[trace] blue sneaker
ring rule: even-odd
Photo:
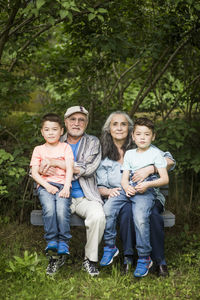
[[[100,266],[106,266],[112,263],[113,262],[113,258],[117,256],[119,252],[118,248],[116,246],[113,248],[111,248],[107,246],[105,247],[104,248],[104,253],[102,258],[100,262]]]
[[[60,255],[68,255],[70,254],[69,249],[69,247],[66,242],[62,241],[59,241],[57,254]]]
[[[49,241],[45,249],[45,253],[46,252],[50,251],[57,252],[58,246],[58,245],[57,241]]]
[[[134,276],[137,277],[143,277],[147,275],[150,268],[152,267],[153,263],[153,262],[150,257],[148,259],[144,258],[140,258],[138,259],[136,268],[134,272]]]

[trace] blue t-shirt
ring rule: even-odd
[[[73,180],[72,182],[71,195],[72,198],[78,198],[83,197],[85,196],[81,187],[78,178],[77,180]],[[74,157],[74,161],[76,161],[77,155],[78,145],[79,147],[80,140],[75,144],[68,144],[71,146],[73,153]]]

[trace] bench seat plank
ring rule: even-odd
[[[30,219],[31,224],[35,226],[42,226],[43,224],[42,214],[42,210],[32,210],[31,214]],[[171,227],[175,225],[175,215],[171,212],[168,210],[167,210],[161,215],[163,215],[164,221],[164,226],[167,227]],[[71,226],[85,226],[84,221],[82,218],[75,214],[72,214],[71,217]]]

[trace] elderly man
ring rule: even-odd
[[[95,264],[98,260],[98,247],[103,235],[105,226],[105,217],[102,205],[103,203],[97,188],[96,181],[95,172],[101,161],[101,152],[100,143],[97,137],[86,134],[85,132],[88,122],[88,112],[83,106],[75,106],[68,108],[64,116],[65,125],[68,132],[62,137],[61,141],[67,143],[71,146],[74,156],[75,165],[74,170],[74,177],[72,183],[72,188],[71,192],[72,202],[71,211],[74,212],[85,220],[87,242],[85,246],[85,257],[83,263],[83,269],[93,276],[100,274]],[[51,160],[49,161],[42,162],[42,172],[46,172],[51,167],[66,168],[63,162],[59,160]]]

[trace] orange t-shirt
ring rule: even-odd
[[[45,159],[55,159],[66,160],[70,158],[74,159],[73,153],[71,148],[69,144],[59,142],[57,146],[53,147],[49,147],[45,144],[38,146],[34,148],[30,164],[30,166],[40,166],[42,160]],[[53,182],[57,183],[64,184],[65,181],[66,171],[60,168],[56,167],[56,171],[54,175],[41,175],[43,179],[44,179],[49,182]]]

